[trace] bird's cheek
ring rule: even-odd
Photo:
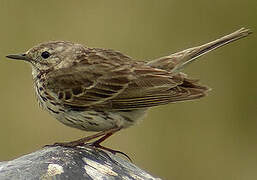
[[[71,66],[71,62],[63,61],[59,61],[61,62],[56,63],[55,67],[58,69],[61,68],[66,68]]]
[[[33,68],[37,69],[37,71],[47,71],[45,70],[49,69],[49,65],[47,63],[43,63],[33,62],[32,65]]]

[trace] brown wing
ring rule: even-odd
[[[84,107],[88,107],[94,105],[100,105],[108,100],[113,98],[123,91],[126,88],[133,77],[130,73],[130,69],[113,69],[115,70],[106,69],[107,73],[98,73],[83,65],[79,65],[69,68],[61,69],[54,72],[48,73],[45,81],[43,86],[48,89],[50,95],[51,95],[57,99],[59,99],[59,102],[65,105],[71,106]]]
[[[88,108],[110,109],[114,110],[127,109],[135,109],[149,107],[176,101],[188,100],[198,98],[205,95],[206,87],[197,85],[196,81],[189,80],[182,74],[173,75],[167,71],[146,66],[142,64],[122,65],[117,68],[109,67],[104,74],[97,73],[87,66],[79,64],[71,68],[55,71],[54,74],[48,74],[47,80],[45,84],[45,87],[50,90],[52,95],[59,99],[60,102],[65,105],[75,109]]]
[[[156,69],[152,69],[152,72],[147,73],[140,70],[137,72],[139,76],[137,79],[132,81],[126,89],[112,100],[112,109],[135,109],[155,106],[172,102],[190,100],[199,98],[205,96],[207,90],[209,89],[205,86],[199,85],[197,80],[188,79],[185,74],[181,73],[174,75],[170,73],[166,72],[161,75],[157,73],[160,70]]]
[[[126,88],[133,77],[131,74],[130,61],[132,61],[131,58],[120,53],[112,50],[95,48],[86,48],[77,54],[72,56],[73,60],[68,59],[66,58],[62,63],[62,67],[49,72],[45,75],[45,79],[43,85],[47,90],[49,95],[55,97],[53,98],[59,99],[59,103],[69,106],[80,107],[91,107],[97,104],[99,105],[114,97]],[[116,78],[119,77],[119,80]]]

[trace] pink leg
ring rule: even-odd
[[[99,144],[116,132],[120,130],[123,127],[118,127],[105,131],[100,132],[96,134],[79,139],[74,141],[63,143],[54,143],[53,146],[59,146],[70,147],[83,146],[85,143],[97,138],[103,136],[103,137],[93,143],[93,144],[97,144],[97,143]]]

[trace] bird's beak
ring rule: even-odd
[[[27,57],[26,54],[22,53],[24,54],[16,54],[8,55],[5,57],[12,59],[21,60],[30,61],[30,58]]]

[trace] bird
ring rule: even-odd
[[[83,146],[94,140],[90,145],[96,147],[108,149],[99,144],[115,133],[121,130],[129,127],[135,124],[144,117],[148,109],[152,107],[182,101],[193,100],[205,97],[210,88],[199,83],[199,80],[191,78],[182,72],[185,67],[206,53],[249,35],[252,32],[244,27],[232,33],[205,44],[174,53],[151,61],[139,61],[112,49],[92,48],[68,41],[51,41],[42,43],[35,46],[24,53],[8,55],[7,58],[26,61],[31,64],[33,81],[36,96],[40,106],[63,124],[71,127],[86,131],[93,131],[98,133],[74,141],[54,144],[69,147]]]

